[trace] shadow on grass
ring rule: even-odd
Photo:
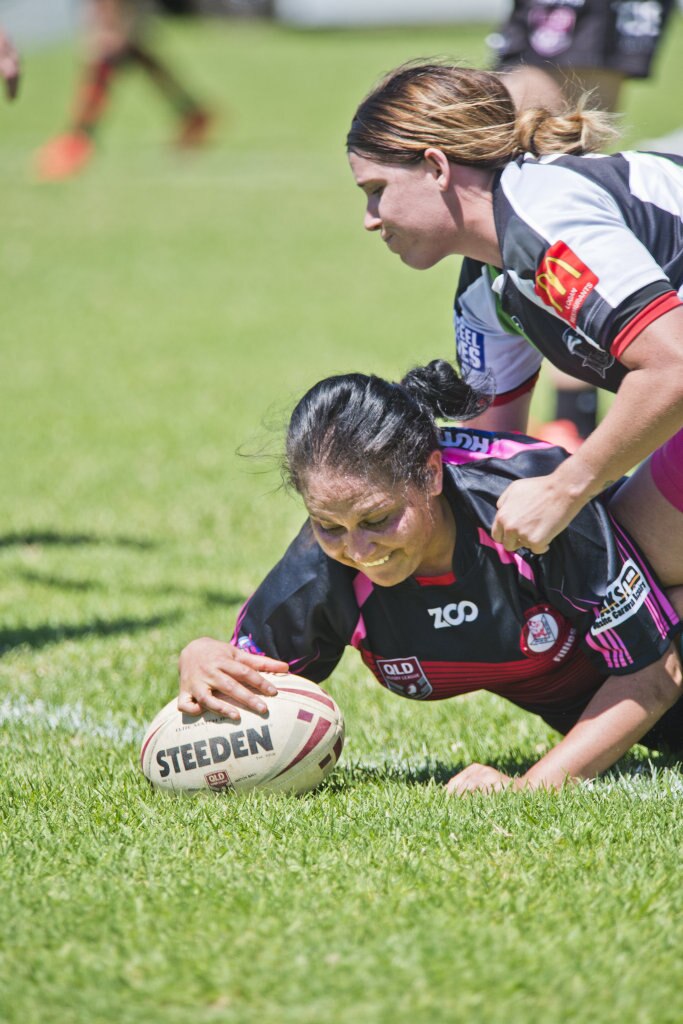
[[[451,765],[435,760],[416,764],[389,762],[341,764],[329,780],[329,786],[334,789],[345,789],[349,784],[397,782],[407,785],[428,785],[432,783],[443,786],[455,774],[466,767],[466,763]],[[502,763],[495,766],[509,774],[526,770],[516,762],[506,768]]]
[[[243,604],[246,599],[246,594],[199,588],[193,588],[161,583],[150,585],[145,583],[119,589],[138,594],[182,596],[199,600],[208,605],[226,605]],[[80,580],[70,579],[52,574],[44,574],[30,570],[22,569],[12,575],[27,582],[68,592],[77,592],[81,593],[110,590],[111,584],[102,581],[85,579]]]
[[[450,764],[437,760],[427,760],[420,764],[388,762],[342,764],[325,782],[325,787],[335,791],[341,791],[357,784],[383,784],[387,782],[396,782],[408,786],[444,785],[455,775],[467,766],[467,762]],[[603,776],[632,778],[653,776],[660,769],[681,767],[683,751],[650,752],[645,758],[635,753],[628,753]],[[489,762],[493,767],[511,777],[523,774],[534,764],[535,760],[515,760],[508,757]]]
[[[15,648],[25,645],[35,649],[70,640],[92,637],[104,637],[137,633],[159,627],[178,620],[181,616],[179,612],[142,619],[123,618],[110,621],[97,620],[83,625],[46,625],[29,628],[9,629],[0,629],[0,656]]]
[[[7,534],[0,537],[0,548],[6,547],[30,545],[65,546],[95,545],[128,547],[143,550],[149,549],[159,546],[156,541],[117,535],[111,536],[104,536],[82,533],[60,533],[53,531],[27,531]]]

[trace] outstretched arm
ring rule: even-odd
[[[475,764],[469,766],[450,780],[446,788],[449,795],[460,795],[477,790],[492,792],[511,786],[516,789],[559,789],[567,783],[592,778],[610,767],[647,733],[665,712],[677,702],[683,692],[683,670],[679,654],[672,647],[659,661],[635,673],[609,677],[596,693],[577,722],[564,738],[522,776],[512,779],[490,766]],[[683,607],[683,588],[678,588],[668,594],[679,610]]]
[[[553,538],[562,531],[588,501],[654,451],[657,447],[683,427],[683,307],[678,307],[656,320],[635,339],[622,355],[621,360],[629,370],[607,415],[578,451],[548,476],[515,481],[501,496],[491,536],[509,551],[525,546],[535,553],[544,553]]]
[[[193,641],[184,648],[179,659],[180,692],[178,702],[179,710],[188,714],[197,715],[206,710],[216,712],[234,720],[239,720],[239,713],[230,702],[235,700],[252,710],[263,714],[268,708],[261,697],[274,695],[278,692],[272,681],[262,677],[261,672],[276,673],[289,672],[289,667],[287,663],[262,655],[255,655],[227,643],[206,637]]]

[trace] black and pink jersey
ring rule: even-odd
[[[446,495],[456,521],[456,542],[451,572],[442,577],[412,577],[393,587],[377,587],[363,574],[324,555],[307,524],[241,611],[232,641],[242,648],[287,660],[292,671],[321,683],[333,672],[346,646],[354,646],[379,682],[392,692],[417,701],[441,699],[481,689],[494,692],[555,722],[565,708],[584,705],[608,674],[632,672],[660,658],[681,626],[673,609],[639,551],[598,500],[589,503],[542,556],[523,550],[510,554],[490,537],[498,497],[512,480],[550,473],[566,455],[562,450],[526,437],[454,428],[441,430]]]
[[[571,375],[603,389],[616,391],[627,370],[619,359],[631,341],[646,327],[665,312],[680,306],[683,295],[683,158],[654,153],[628,152],[612,155],[521,157],[504,167],[493,189],[494,215],[503,263],[502,271],[465,258],[455,299],[456,350],[462,371],[475,385],[479,373],[493,378],[498,398],[510,397],[533,384],[543,355]]]

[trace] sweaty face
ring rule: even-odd
[[[377,585],[392,586],[413,575],[437,575],[451,570],[455,532],[450,508],[440,495],[442,484],[440,455],[436,452],[434,479],[426,493],[413,486],[388,487],[362,478],[346,476],[324,469],[308,475],[303,496],[315,538],[325,553],[335,560],[361,571]]]
[[[366,194],[366,210],[364,224],[366,230],[379,232],[387,247],[413,269],[427,269],[455,251],[453,240],[453,221],[446,203],[439,169],[431,161],[423,160],[414,165],[383,164],[351,152],[349,156],[350,167],[356,183]]]

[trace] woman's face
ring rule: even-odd
[[[384,164],[351,152],[348,160],[356,183],[366,194],[365,229],[371,231],[379,231],[388,248],[406,264],[415,269],[427,269],[454,252],[454,224],[446,198],[444,175],[440,167],[431,160],[425,159],[414,165]]]
[[[441,454],[437,451],[430,455],[428,464],[429,480],[427,490],[423,491],[412,485],[391,487],[362,478],[346,476],[324,468],[308,475],[303,496],[315,538],[328,557],[362,572],[376,585],[393,586],[412,575],[437,575],[451,570],[455,534],[452,513],[440,494],[443,488]]]

